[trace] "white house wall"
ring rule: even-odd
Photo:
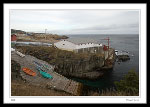
[[[101,47],[103,45],[101,44],[95,44],[92,46],[97,47]]]
[[[55,46],[60,49],[74,51],[72,50],[76,49],[76,45],[75,44],[65,40],[62,40],[62,41],[54,43]]]
[[[82,44],[76,45],[76,49],[86,48],[93,47],[98,47],[102,46],[102,44],[98,44],[90,43],[85,43],[87,44]]]
[[[93,47],[93,43],[88,43],[84,44],[80,44],[76,45],[76,49],[86,48],[91,47]]]
[[[101,44],[87,43],[79,44],[75,44],[71,42],[66,40],[61,40],[63,41],[60,41],[56,43],[54,43],[55,46],[60,49],[73,51],[73,50],[85,48],[96,47],[100,47],[103,45]]]

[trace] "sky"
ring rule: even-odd
[[[23,30],[27,32],[31,32],[44,33],[47,28],[46,33],[59,34],[138,34],[139,32],[139,11],[137,10],[79,10],[75,9],[77,10],[10,10],[10,28],[12,29]]]

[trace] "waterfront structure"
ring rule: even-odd
[[[47,46],[51,47],[53,45],[51,43],[47,43],[37,42],[15,42],[16,46],[29,46],[27,45],[35,46]]]
[[[12,34],[11,37],[11,41],[16,41],[17,39],[16,35],[14,34]]]
[[[85,38],[80,38],[79,40],[75,38],[70,38],[72,39],[66,39],[68,40],[65,39],[58,42],[54,43],[54,46],[60,49],[70,51],[78,52],[82,50],[82,53],[84,51],[85,52],[89,52],[87,51],[92,52],[96,52],[101,48],[102,48],[103,45],[99,43],[98,43],[95,41],[91,39]]]

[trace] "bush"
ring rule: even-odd
[[[128,94],[126,95],[139,95],[139,77],[137,73],[136,74],[135,70],[131,70],[127,73],[129,74],[126,74],[123,78],[123,79],[118,82],[115,82],[115,85],[118,92],[124,92]]]

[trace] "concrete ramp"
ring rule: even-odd
[[[23,79],[30,84],[42,87],[45,87],[54,89],[63,91],[73,94],[71,95],[75,95],[79,96],[81,94],[81,90],[83,85],[80,83],[67,78],[55,72],[54,71],[54,67],[46,62],[38,59],[32,56],[28,55],[23,56],[23,57],[18,54],[16,53],[18,52],[12,51],[11,54],[11,60],[13,60],[19,63],[21,67],[20,74]],[[34,61],[39,62],[39,63],[47,65],[48,69],[49,67],[50,69],[46,71],[52,76],[54,77],[51,79],[44,78],[37,69],[35,63],[34,65]],[[23,67],[26,67],[34,71],[35,73],[36,71],[36,76],[32,76],[28,75],[24,72],[22,70]]]

